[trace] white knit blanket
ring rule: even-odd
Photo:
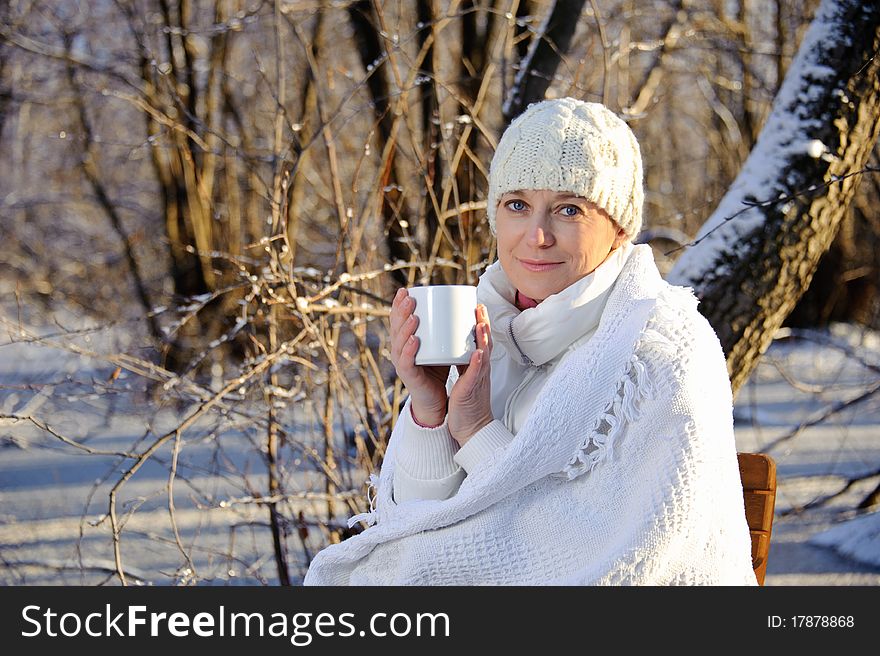
[[[396,435],[393,431],[369,512],[352,518],[372,525],[363,532],[323,550],[314,558],[304,581],[306,585],[648,585],[693,584],[755,585],[733,434],[731,394],[721,347],[689,290],[672,287],[660,279],[649,246],[637,246],[620,274],[594,337],[574,352],[550,375],[528,418],[512,442],[470,472],[452,499],[393,502]]]

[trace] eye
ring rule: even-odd
[[[583,212],[578,206],[574,205],[563,205],[559,210],[562,215],[567,218],[576,218],[580,216]]]
[[[526,210],[527,206],[525,202],[521,200],[517,199],[513,199],[505,202],[505,207],[506,207],[514,212],[522,212]]]

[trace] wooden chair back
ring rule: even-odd
[[[751,536],[752,556],[752,564],[759,586],[764,584],[774,512],[776,491],[776,466],[774,460],[766,454],[741,452],[737,454],[744,495],[745,513]]]

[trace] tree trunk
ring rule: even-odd
[[[567,53],[578,22],[579,17],[586,0],[556,0],[538,31],[532,38],[528,52],[525,58],[521,60],[519,70],[502,108],[504,120],[507,125],[531,103],[542,100],[547,90],[554,78],[555,72],[563,56]]]
[[[701,301],[701,310],[715,328],[725,352],[734,392],[743,384],[780,327],[810,283],[820,258],[828,249],[852,199],[880,129],[880,58],[876,57],[880,40],[880,5],[859,0],[823,1],[777,96],[773,110],[739,176],[687,251],[679,258],[668,277],[671,282],[692,286]]]
[[[12,85],[6,73],[6,69],[11,53],[10,48],[6,42],[0,40],[0,135],[2,135],[7,113],[10,107],[13,95]],[[9,22],[9,0],[2,0],[0,3],[0,23],[7,25]]]

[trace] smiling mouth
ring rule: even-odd
[[[519,262],[526,270],[534,272],[545,272],[554,269],[562,264],[561,262],[554,262],[523,259],[518,259]]]

